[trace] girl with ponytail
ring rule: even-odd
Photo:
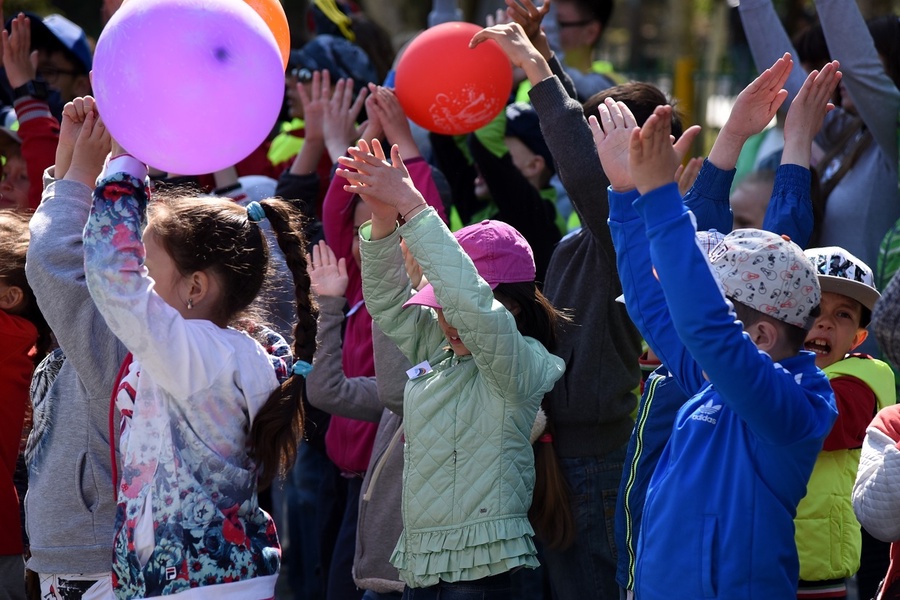
[[[123,420],[118,444],[122,463],[114,536],[113,585],[117,598],[176,596],[184,598],[272,598],[282,556],[272,518],[258,506],[257,492],[291,467],[303,431],[302,394],[315,347],[316,318],[306,267],[305,243],[298,214],[287,203],[269,199],[243,208],[226,199],[170,198],[148,204],[147,167],[113,143],[113,150],[95,191],[91,213],[84,232],[85,271],[89,292],[110,328],[134,356],[125,369],[115,399]],[[269,219],[294,280],[297,312],[291,375],[280,386],[266,350],[248,335],[230,327],[257,297],[267,276],[269,249],[258,222]]]

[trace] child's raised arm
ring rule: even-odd
[[[788,110],[784,128],[785,145],[783,150],[781,164],[776,173],[773,191],[765,214],[762,229],[786,235],[802,247],[806,247],[813,232],[814,218],[811,196],[811,181],[810,164],[813,140],[822,125],[826,114],[834,108],[830,100],[841,78],[838,62],[834,61],[825,65],[822,70],[810,73]]]
[[[781,164],[795,164],[806,168],[810,168],[811,151],[813,139],[821,128],[826,114],[835,107],[830,101],[842,77],[838,61],[829,62],[819,71],[812,71],[807,77],[799,92],[792,102],[786,116],[784,128],[784,138],[785,142]]]

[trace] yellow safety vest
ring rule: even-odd
[[[861,530],[852,508],[851,492],[854,484],[861,453],[859,448],[820,452],[807,487],[807,494],[800,502],[795,519],[795,537],[800,563],[800,579],[806,581],[819,581],[849,577],[857,571],[860,564]],[[827,367],[823,370],[830,380],[842,376],[853,376],[866,383],[875,393],[878,410],[896,403],[896,391],[893,371],[884,361],[862,356],[850,356]]]

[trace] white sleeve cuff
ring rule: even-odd
[[[98,180],[105,180],[109,175],[117,173],[124,173],[142,181],[148,176],[148,166],[129,154],[123,154],[107,160],[101,173]]]

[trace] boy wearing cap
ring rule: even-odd
[[[627,249],[635,243],[618,235],[635,229],[627,224],[635,219],[642,220],[652,262],[660,283],[656,296],[641,303],[649,343],[691,398],[678,412],[672,432],[648,487],[635,574],[635,595],[642,600],[661,598],[786,598],[795,594],[799,569],[792,521],[817,455],[836,416],[834,395],[824,374],[815,366],[815,356],[801,348],[818,309],[820,291],[813,266],[795,244],[766,231],[744,229],[732,232],[706,257],[696,243],[694,222],[671,179],[679,160],[669,140],[671,107],[658,107],[642,128],[631,133],[630,168],[639,197],[631,203],[635,195],[610,193],[610,219],[617,247]],[[623,288],[635,284],[623,277]]]
[[[815,266],[822,291],[821,312],[805,340],[805,348],[816,354],[816,364],[829,378],[834,391],[839,415],[823,446],[808,484],[808,493],[798,506],[796,519],[796,542],[800,559],[800,577],[797,598],[847,598],[846,578],[854,574],[860,566],[861,532],[853,512],[850,493],[855,479],[866,429],[877,411],[897,402],[893,371],[887,364],[867,355],[850,353],[866,340],[872,310],[881,294],[875,289],[873,271],[854,255],[840,247],[810,248],[805,253]]]

